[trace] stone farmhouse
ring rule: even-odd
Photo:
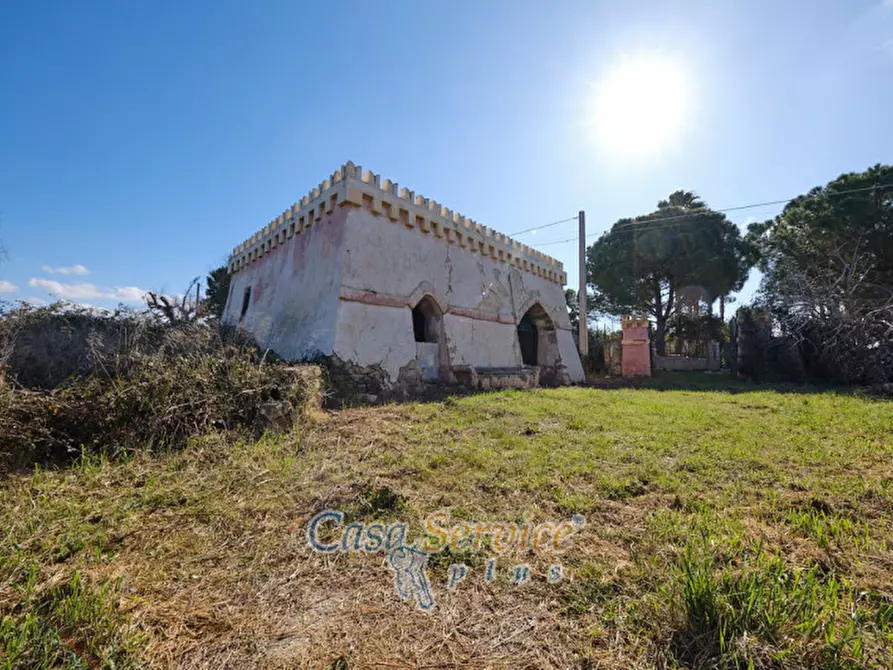
[[[251,333],[260,345],[289,360],[329,359],[351,367],[355,373],[374,372],[392,389],[409,388],[427,379],[487,388],[580,382],[584,375],[571,330],[563,290],[566,279],[562,264],[554,259],[375,174],[348,162],[287,210],[235,248],[228,262],[231,284],[223,322]]]

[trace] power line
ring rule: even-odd
[[[658,224],[649,226],[649,230],[671,227],[663,224],[667,222],[695,218],[709,212],[725,213],[773,205],[786,204],[802,196],[796,196],[791,198],[757,203],[721,209],[701,211],[665,217],[652,220]],[[886,184],[834,192],[822,194],[829,196],[839,196],[893,187],[893,184]],[[612,226],[611,230],[623,230],[641,225],[639,221],[632,220]],[[561,244],[577,240],[576,236],[563,240],[553,241],[537,244],[537,247]],[[587,239],[603,234],[606,231],[589,234],[585,237]]]
[[[578,216],[575,216],[557,221],[532,228],[512,233],[507,236],[514,237],[523,234],[536,231],[547,228],[564,223],[577,220]]]

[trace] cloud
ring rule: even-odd
[[[12,283],[8,281],[4,280],[0,280],[0,293],[9,293],[17,291],[19,287]]]
[[[137,303],[142,301],[146,291],[137,287],[119,287],[108,289],[102,289],[91,283],[63,283],[58,281],[39,278],[33,278],[28,281],[31,288],[41,288],[61,298],[72,300],[90,300],[95,299]]]
[[[54,268],[48,265],[44,265],[41,269],[48,274],[53,274],[55,273],[65,275],[87,275],[91,273],[85,266],[78,264],[73,266],[63,266]]]

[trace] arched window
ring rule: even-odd
[[[437,304],[431,297],[426,295],[419,302],[412,310],[412,317],[414,337],[416,342],[422,342],[435,343],[439,342],[440,337],[441,317],[441,311]]]
[[[240,321],[243,320],[248,310],[250,304],[251,294],[251,286],[245,288],[241,310],[240,315]]]

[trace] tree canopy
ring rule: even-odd
[[[722,214],[711,210],[692,192],[678,191],[658,203],[658,209],[647,215],[619,220],[587,250],[587,280],[594,290],[595,308],[601,312],[617,315],[627,313],[647,314],[655,320],[656,345],[659,353],[663,353],[666,322],[675,312],[680,291],[699,295],[709,307],[716,298],[741,288],[753,263],[753,251],[742,237],[739,229]]]
[[[690,191],[678,190],[670,194],[668,199],[659,201],[657,205],[658,209],[666,209],[672,207],[676,207],[684,209],[691,210],[706,208],[705,203],[694,193]]]
[[[853,381],[869,381],[872,375],[893,379],[893,353],[889,344],[893,334],[893,166],[877,165],[861,173],[848,173],[791,201],[775,219],[750,226],[747,239],[760,250],[760,267],[764,274],[760,296],[784,331],[809,345],[826,369],[822,372]]]
[[[228,297],[230,281],[230,276],[226,266],[222,266],[215,269],[209,273],[206,279],[206,286],[204,304],[205,310],[218,318],[222,317]]]

